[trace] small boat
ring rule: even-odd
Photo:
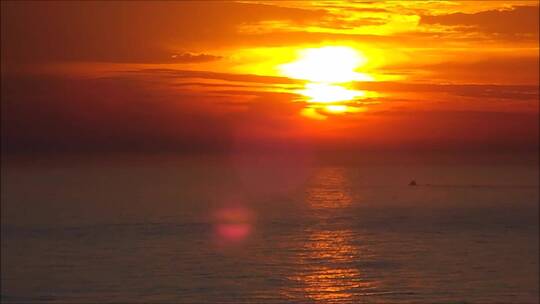
[[[410,181],[412,182],[409,183],[409,186],[416,186],[417,184],[415,180],[414,179]]]

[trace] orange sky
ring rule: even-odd
[[[538,28],[538,1],[394,1],[390,2],[290,1],[96,2],[2,1],[2,149],[15,153],[36,152],[138,152],[227,152],[245,141],[282,142],[300,142],[322,149],[403,151],[407,149],[496,150],[536,150],[538,146]]]

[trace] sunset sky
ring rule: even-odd
[[[1,1],[2,149],[11,154],[44,153],[155,153],[230,152],[251,142],[264,143],[287,142],[322,150],[361,151],[455,150],[460,151],[536,151],[538,147],[539,15],[538,1],[403,1],[399,2],[331,1],[259,1],[105,2]]]

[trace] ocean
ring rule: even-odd
[[[114,163],[49,165],[10,165],[2,167],[2,194],[1,291],[2,303],[539,303],[539,270],[538,167],[526,165],[456,165],[380,164],[376,165],[300,164],[293,169],[261,165],[240,166],[224,162],[180,162],[121,164]],[[418,186],[408,185],[413,178]]]

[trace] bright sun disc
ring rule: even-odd
[[[329,46],[318,48],[310,48],[300,51],[300,58],[293,62],[279,66],[279,69],[282,74],[291,78],[306,80],[313,82],[324,83],[341,83],[355,81],[373,81],[372,77],[364,73],[355,72],[355,69],[364,65],[367,61],[365,56],[353,48],[342,46]]]
[[[327,103],[352,100],[357,97],[363,97],[366,93],[363,91],[351,90],[339,85],[333,85],[322,83],[308,83],[303,90],[298,90],[297,92],[305,96],[310,98],[310,102],[316,102]]]

